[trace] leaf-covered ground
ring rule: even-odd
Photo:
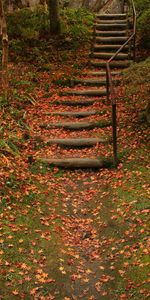
[[[149,254],[150,242],[148,234],[149,199],[150,199],[149,176],[148,126],[140,114],[147,101],[145,93],[143,97],[136,90],[132,94],[133,82],[127,92],[128,83],[117,88],[118,100],[118,126],[119,164],[117,169],[68,171],[43,165],[33,160],[38,157],[62,157],[69,153],[71,157],[78,155],[82,157],[87,156],[112,155],[112,146],[96,145],[94,149],[89,148],[70,150],[61,148],[57,146],[46,146],[45,143],[49,137],[78,137],[81,132],[69,132],[63,129],[51,129],[50,131],[40,128],[40,123],[54,122],[64,120],[58,116],[50,116],[51,111],[62,111],[71,109],[60,105],[53,105],[53,101],[60,99],[59,92],[70,88],[70,78],[80,77],[87,68],[86,63],[88,54],[87,49],[78,49],[78,56],[76,51],[71,51],[64,62],[52,63],[44,70],[33,65],[24,64],[10,65],[10,78],[12,87],[10,104],[3,98],[2,102],[0,136],[1,148],[1,165],[0,239],[0,299],[18,299],[77,300],[81,299],[90,300],[105,300],[146,299],[150,298],[149,283]],[[98,137],[111,136],[111,127],[103,129],[97,128],[91,131],[82,131],[83,137],[92,136]],[[102,119],[110,119],[111,115],[106,104],[102,102],[94,104],[90,108],[103,111]],[[141,85],[142,92],[147,89],[147,85],[144,81]],[[100,119],[94,116],[83,119],[91,121]],[[76,101],[74,97],[64,98]],[[64,56],[68,55],[67,49]],[[74,111],[78,109],[71,107]]]

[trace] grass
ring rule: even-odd
[[[53,270],[57,260],[59,244],[59,239],[55,229],[62,224],[61,223],[59,215],[61,211],[61,203],[59,200],[54,208],[56,216],[56,218],[51,220],[50,214],[54,201],[54,196],[50,193],[46,193],[46,188],[42,187],[43,193],[39,195],[32,192],[23,196],[22,202],[10,205],[11,209],[11,215],[2,220],[2,225],[3,229],[2,233],[3,239],[0,240],[1,273],[0,278],[1,296],[6,299],[10,299],[10,294],[13,300],[15,297],[12,292],[12,286],[14,291],[18,291],[21,287],[21,293],[26,295],[26,299],[30,299],[30,292],[36,285],[36,271],[41,268],[43,273],[45,266],[44,261],[45,254],[47,257],[47,262],[49,269],[47,267],[48,274],[46,278],[53,274],[48,270]],[[16,188],[15,182],[10,184],[12,189]],[[3,205],[3,212],[1,211],[4,215],[7,208]],[[38,189],[41,188],[37,182]],[[6,184],[10,183],[9,179]],[[48,289],[46,289],[47,293]]]

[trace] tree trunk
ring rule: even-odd
[[[0,33],[2,40],[2,87],[5,93],[5,95],[7,95],[8,87],[8,42],[7,27],[6,20],[3,7],[3,2],[4,1],[0,0]]]
[[[96,1],[93,6],[92,9],[92,11],[97,12],[101,9],[104,3],[102,2],[104,1],[97,0]]]
[[[50,32],[52,35],[56,35],[60,34],[60,26],[59,9],[59,4],[58,0],[49,0],[48,2],[49,8],[50,24]]]
[[[89,0],[83,0],[82,7],[87,8],[85,9],[89,9]]]

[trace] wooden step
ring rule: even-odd
[[[106,24],[96,23],[95,25],[96,29],[103,30],[109,30],[107,31],[112,30],[121,30],[119,31],[123,30],[123,32],[126,28],[127,30],[127,24],[119,24],[115,23],[109,24],[110,23]]]
[[[123,45],[121,44],[95,44],[94,47],[93,46],[95,52],[108,51],[106,52],[111,51],[117,50],[116,51]],[[123,52],[127,51],[129,47],[128,46],[125,46],[124,50],[123,48]]]
[[[84,100],[80,99],[82,100],[75,100],[77,101],[69,100],[64,100],[60,101],[62,100],[57,100],[53,102],[53,104],[58,105],[73,106],[80,106],[84,107],[92,105],[97,101],[96,99],[92,100],[93,99],[82,99]]]
[[[102,121],[94,122],[62,122],[58,122],[46,124],[41,124],[40,127],[49,130],[47,129],[56,128],[62,128],[70,130],[82,130],[87,129],[85,130],[90,130],[94,128],[103,128],[111,126],[112,123],[104,120],[100,120]]]
[[[104,20],[97,18],[95,20],[96,25],[97,24],[126,24],[127,26],[127,19],[117,20],[119,19],[110,20],[106,19],[108,20]]]
[[[87,74],[87,75],[92,76],[106,76],[106,71],[102,72],[103,71],[89,71]],[[121,73],[118,71],[113,71],[111,74],[114,76],[119,76]]]
[[[111,141],[111,139],[97,138],[73,138],[69,139],[49,139],[46,144],[49,145],[57,144],[58,145],[63,147],[76,148],[87,147],[91,147],[99,143],[106,144],[110,143]]]
[[[127,36],[127,32],[125,31],[108,31],[96,30],[95,33],[96,36],[102,36],[100,37],[106,36],[107,37],[111,36],[118,37],[119,36],[120,37]]]
[[[90,90],[86,89],[84,90],[72,90],[64,92],[61,93],[62,96],[66,95],[70,95],[83,96],[88,96],[90,97],[97,96],[101,97],[106,96],[106,89],[102,90],[94,89],[96,90],[92,89]]]
[[[105,113],[101,113],[104,111],[100,112],[102,111],[91,110],[92,111],[72,111],[58,112],[60,111],[55,112],[55,111],[50,113],[46,113],[46,115],[54,115],[58,116],[58,115],[62,116],[71,117],[83,118],[88,116],[97,115],[101,115]]]
[[[129,67],[130,63],[130,61],[126,60],[128,61],[112,61],[111,64],[111,68],[125,68]],[[91,61],[91,66],[103,68],[106,68],[106,61],[100,61],[102,62],[96,61]]]
[[[96,18],[107,20],[108,18],[108,20],[115,19],[119,20],[122,19],[126,19],[126,14],[96,14]]]
[[[105,59],[109,59],[116,53],[114,52],[115,53],[106,52],[93,52],[92,57],[95,58]],[[116,56],[115,60],[121,60],[128,59],[128,54],[120,53]]]
[[[80,84],[88,86],[105,86],[106,84],[106,79],[102,80],[99,78],[93,78],[95,79],[89,78],[91,79],[76,79],[75,82],[76,84]]]
[[[105,80],[101,80],[98,78],[94,79],[96,78],[92,79],[93,78],[89,79],[88,79],[76,81],[76,83],[83,84],[81,85],[88,86],[106,86],[106,78]],[[118,81],[118,84],[120,80],[118,79],[114,79],[117,84]]]
[[[127,37],[96,37],[96,43],[99,44],[97,43],[104,44],[115,44],[116,47],[116,44],[120,43],[123,44],[127,41]]]
[[[46,158],[42,158],[36,159],[38,161],[42,163],[45,163],[51,166],[64,167],[62,168],[73,169],[81,168],[79,169],[86,168],[105,168],[113,166],[113,164],[112,160],[108,159],[100,158],[80,158],[76,157],[78,158],[49,158],[51,159]]]

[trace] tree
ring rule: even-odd
[[[89,9],[89,0],[83,0],[82,7],[87,8],[85,9]]]
[[[59,1],[57,0],[49,0],[48,3],[49,9],[50,25],[50,32],[52,35],[56,35],[60,34],[60,25],[59,8]]]
[[[4,13],[3,2],[4,1],[0,0],[0,33],[2,41],[2,87],[4,91],[5,95],[7,95],[8,83],[8,42],[7,27],[5,15]]]

